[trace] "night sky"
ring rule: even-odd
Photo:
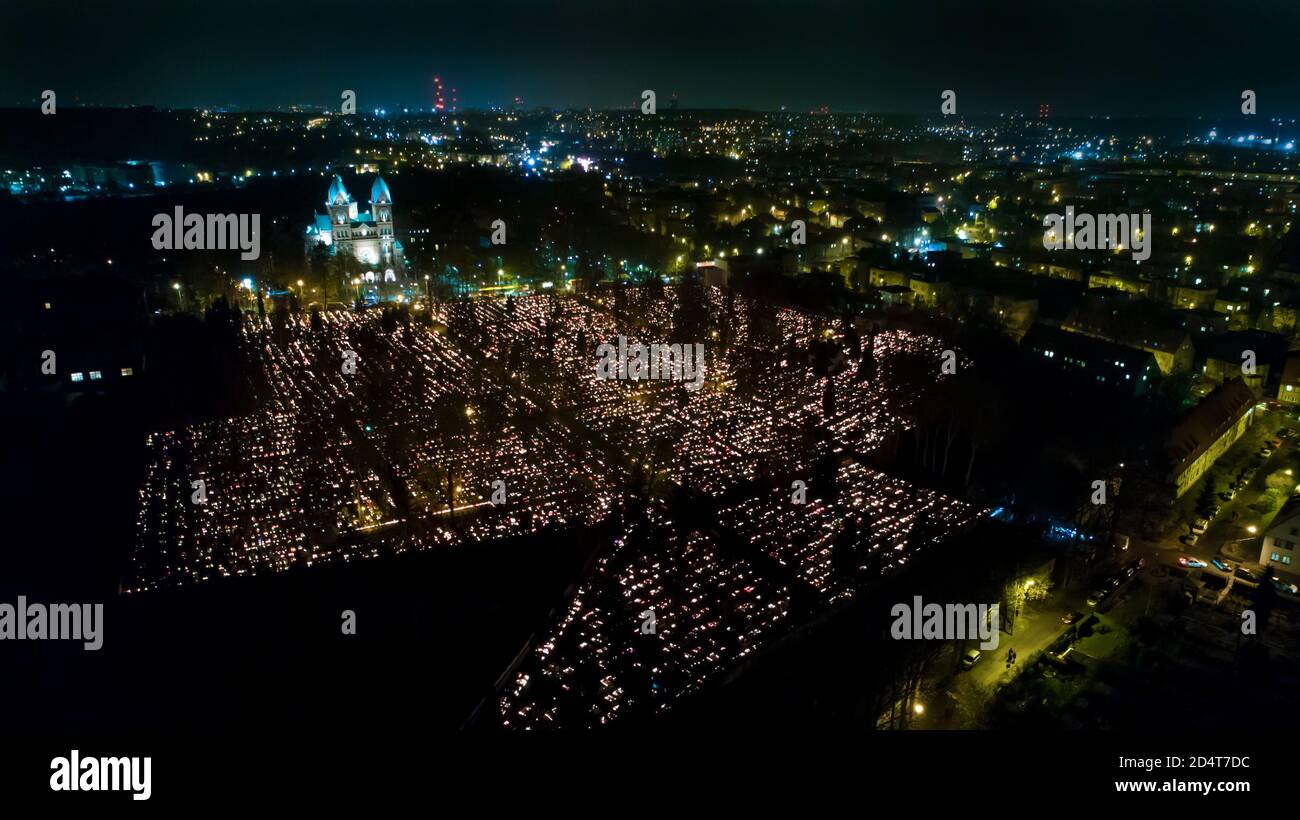
[[[61,104],[276,107],[305,104],[337,106],[342,89],[355,89],[362,109],[430,106],[432,75],[457,88],[461,107],[503,106],[519,94],[527,106],[629,108],[648,87],[665,99],[676,91],[684,108],[707,107],[936,113],[943,88],[957,90],[959,113],[1036,112],[1039,102],[1050,102],[1054,115],[1200,115],[1217,118],[1237,112],[1242,88],[1258,92],[1260,116],[1299,115],[1300,64],[1294,52],[1300,5],[1285,0],[1028,2],[989,0],[735,2],[731,0],[456,0],[326,0],[279,5],[272,0],[79,2],[75,0],[6,0],[0,43],[0,105],[35,105],[43,88],[55,89]]]

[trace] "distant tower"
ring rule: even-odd
[[[1038,118],[1041,122],[1047,120],[1050,114],[1050,105],[1047,103],[1040,103]]]
[[[458,106],[457,89],[453,88],[451,91],[452,95],[452,105],[451,109],[453,113],[458,110]]]
[[[439,76],[433,77],[434,89],[434,107],[435,111],[441,112],[445,110],[445,102],[443,92],[443,86]]]
[[[679,99],[677,92],[673,92],[671,96],[669,107],[670,110],[675,111],[678,109]]]

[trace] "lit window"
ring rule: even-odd
[[[53,305],[49,302],[45,302],[43,307],[47,310],[51,310]]]
[[[71,382],[82,382],[84,379],[84,374],[80,372],[75,372],[71,374]]]
[[[91,380],[102,380],[102,372],[97,370],[95,371],[90,371],[89,376]]]
[[[120,369],[121,376],[125,377],[133,375],[133,368],[129,367],[124,367]]]

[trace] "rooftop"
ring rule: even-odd
[[[1234,377],[1216,388],[1187,415],[1171,432],[1166,451],[1175,464],[1181,465],[1193,461],[1198,457],[1253,406],[1256,400],[1253,392],[1240,377]]]

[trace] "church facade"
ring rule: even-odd
[[[374,269],[377,278],[392,282],[402,265],[402,247],[394,232],[392,196],[383,177],[377,175],[372,185],[368,211],[360,212],[358,203],[347,190],[341,177],[335,175],[328,192],[324,211],[315,212],[312,225],[307,228],[307,243],[309,252],[314,245],[323,244],[335,254],[343,253],[353,256],[361,265]]]

